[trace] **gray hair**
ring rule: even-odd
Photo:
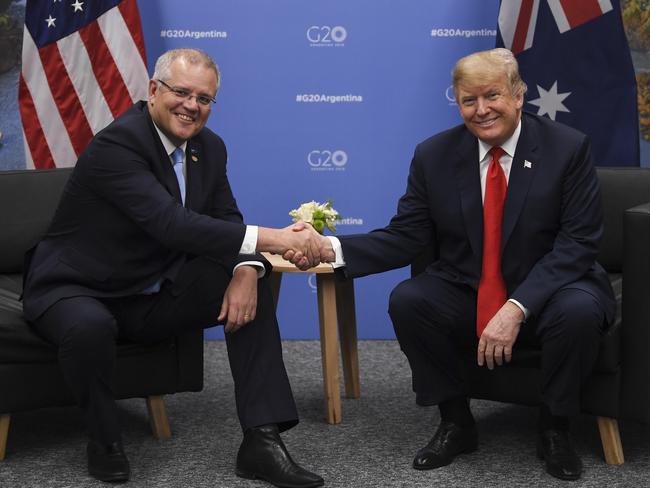
[[[512,96],[524,95],[527,90],[527,86],[520,76],[519,71],[518,63],[514,55],[510,50],[503,48],[497,48],[474,53],[460,59],[456,64],[452,72],[452,79],[455,95],[458,96],[458,89],[460,84],[480,85],[493,81],[505,75],[508,81]]]
[[[171,64],[178,59],[182,59],[191,65],[201,64],[205,67],[214,71],[216,75],[217,83],[216,87],[218,92],[221,78],[219,68],[211,57],[202,50],[190,48],[180,48],[170,50],[162,54],[158,59],[156,63],[153,78],[168,81],[171,75],[170,70]]]

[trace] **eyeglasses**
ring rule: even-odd
[[[200,105],[208,106],[212,103],[216,103],[216,99],[207,95],[194,95],[189,91],[185,89],[177,87],[173,87],[169,85],[165,82],[159,79],[156,80],[163,85],[173,94],[180,99],[191,99],[193,96]]]

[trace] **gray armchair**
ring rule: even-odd
[[[70,168],[39,171],[14,171],[0,172],[0,220],[2,228],[0,234],[0,460],[4,460],[11,413],[43,407],[70,405],[75,402],[65,384],[57,362],[56,349],[35,335],[23,318],[21,301],[23,259],[25,252],[36,243],[46,230],[53,215],[63,188],[70,174]],[[196,331],[158,344],[146,346],[129,343],[118,343],[115,382],[114,389],[118,398],[146,397],[153,434],[158,438],[165,438],[171,435],[163,398],[165,394],[187,391],[200,391],[203,386],[203,331]]]

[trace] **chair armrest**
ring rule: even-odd
[[[622,373],[621,398],[621,418],[650,423],[650,202],[625,210],[623,236],[624,244],[623,261],[621,351]]]

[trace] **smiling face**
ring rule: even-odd
[[[151,79],[149,83],[148,100],[149,113],[157,126],[177,147],[198,133],[205,126],[211,110],[211,105],[200,105],[194,96],[184,99],[180,98],[163,85]],[[217,76],[214,70],[201,63],[190,63],[180,56],[169,65],[169,79],[162,79],[171,87],[184,89],[195,95],[206,95],[212,99],[217,93]]]
[[[492,146],[500,146],[513,134],[520,120],[523,101],[523,94],[513,95],[505,75],[492,81],[481,85],[459,84],[457,91],[457,99],[461,115],[467,128],[477,137],[484,142]]]

